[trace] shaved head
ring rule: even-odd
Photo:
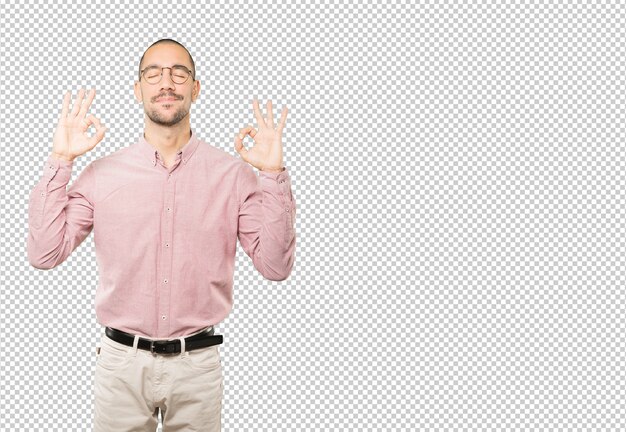
[[[195,63],[191,55],[185,46],[178,42],[172,39],[160,39],[155,42],[148,47],[144,52],[142,56],[140,61],[138,75],[139,79],[141,79],[141,71],[143,67],[143,62],[147,51],[151,48],[157,45],[164,44],[170,44],[177,45],[181,47],[186,51],[189,58],[191,64],[192,78],[195,79],[196,75]]]

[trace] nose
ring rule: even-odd
[[[169,89],[174,88],[175,84],[172,79],[171,70],[169,69],[163,69],[162,74],[161,80],[160,85],[161,83],[161,89]]]

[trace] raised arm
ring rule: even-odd
[[[256,269],[267,279],[275,281],[285,280],[290,274],[294,263],[296,239],[294,227],[296,208],[291,186],[290,176],[282,161],[282,132],[287,118],[287,106],[282,109],[280,122],[274,126],[271,100],[267,102],[267,116],[263,117],[257,100],[253,99],[253,111],[259,127],[258,131],[250,125],[241,129],[235,138],[235,149],[247,164],[241,164],[237,178],[239,212],[238,237],[245,252],[251,258]],[[254,146],[248,150],[243,145],[243,139],[249,134],[254,140]],[[259,177],[254,173],[251,166],[260,170]]]
[[[40,179],[31,192],[29,200],[29,230],[27,242],[27,251],[29,263],[34,267],[40,269],[51,269],[62,263],[90,233],[93,227],[93,206],[96,183],[94,162],[87,166],[67,191],[65,190],[71,176],[74,159],[92,149],[103,139],[106,129],[93,114],[86,115],[96,92],[92,90],[84,101],[84,90],[80,89],[73,108],[69,113],[70,91],[66,92],[58,124],[54,134],[52,151],[44,164]],[[96,129],[96,133],[91,137],[86,134],[92,123]]]

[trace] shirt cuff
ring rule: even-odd
[[[72,169],[74,160],[70,161],[59,159],[50,154],[47,159],[42,170],[42,176],[50,182],[53,178],[62,184],[67,184],[71,177]]]
[[[291,181],[289,173],[286,167],[283,167],[283,171],[274,173],[265,171],[260,171],[259,174],[261,181],[262,189],[271,192],[278,194],[282,198],[283,202],[290,202],[292,198],[291,189]]]

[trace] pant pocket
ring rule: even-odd
[[[100,352],[97,356],[97,366],[98,366],[104,369],[112,371],[117,370],[129,362],[132,357],[133,348],[131,347],[125,346],[114,341],[113,342],[103,339],[102,345],[100,349]]]
[[[218,368],[221,364],[218,345],[212,345],[214,346],[187,351],[183,357],[184,361],[192,367],[192,368],[203,371],[209,371]]]

